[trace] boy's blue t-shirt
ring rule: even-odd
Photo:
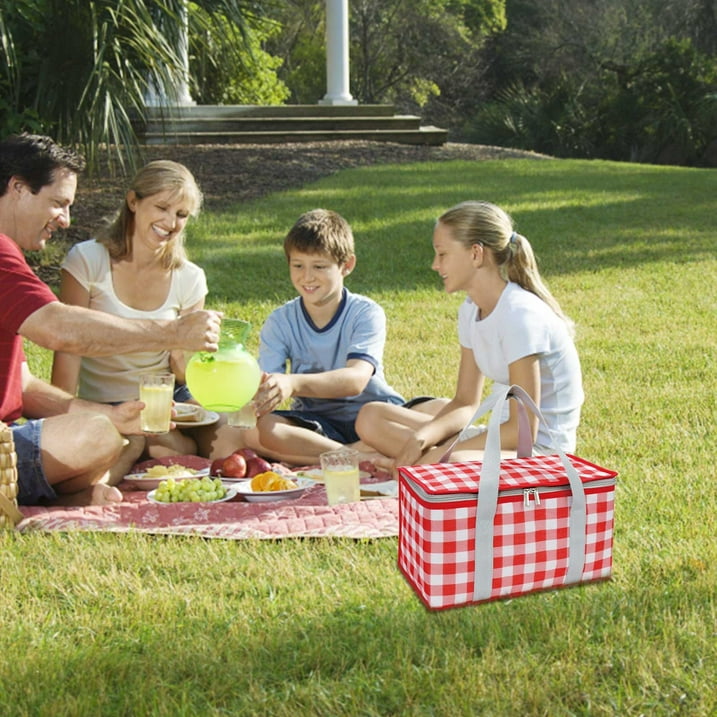
[[[344,288],[341,303],[331,322],[321,329],[317,328],[306,312],[300,297],[295,298],[272,312],[263,325],[260,336],[259,363],[263,371],[274,373],[286,373],[288,361],[291,373],[317,373],[346,367],[349,359],[362,359],[373,365],[374,373],[361,395],[335,399],[294,397],[292,409],[310,411],[338,421],[354,421],[362,405],[371,401],[382,401],[401,405],[405,400],[385,382],[382,363],[386,332],[386,320],[382,307],[367,297],[352,293]]]

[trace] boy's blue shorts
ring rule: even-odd
[[[305,428],[342,444],[347,444],[355,442],[359,440],[355,430],[353,421],[337,421],[331,420],[322,415],[305,411],[279,410],[272,413],[288,419],[292,423],[300,427]]]
[[[34,505],[57,500],[57,494],[47,480],[43,469],[41,457],[41,435],[43,420],[29,420],[22,424],[12,424],[11,428],[17,459],[18,485],[18,505]]]
[[[350,444],[358,441],[359,437],[355,430],[355,421],[339,421],[330,419],[323,415],[301,410],[279,410],[272,413],[287,418],[296,425],[313,431],[332,440],[344,444]],[[429,396],[420,396],[403,403],[403,407],[410,408],[433,398]]]

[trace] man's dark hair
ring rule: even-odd
[[[10,179],[14,176],[22,178],[29,186],[34,195],[44,187],[54,182],[54,172],[58,169],[66,169],[78,174],[84,170],[86,163],[84,157],[78,153],[55,143],[50,137],[25,133],[10,136],[0,142],[0,197],[7,191]]]

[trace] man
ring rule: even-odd
[[[102,482],[127,443],[122,434],[139,434],[140,401],[131,401],[113,406],[82,401],[31,374],[23,353],[23,337],[43,347],[88,356],[99,356],[146,350],[177,349],[189,351],[216,350],[221,316],[218,312],[197,311],[174,320],[128,320],[104,313],[61,303],[28,266],[22,250],[41,250],[56,229],[68,227],[79,174],[84,168],[84,158],[40,135],[14,135],[0,142],[0,420],[10,424],[22,417],[29,419],[25,424],[11,426],[18,460],[19,503],[103,504],[121,501],[121,492]]]

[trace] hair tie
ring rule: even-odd
[[[513,231],[509,239],[509,243],[511,244],[515,244],[517,235],[518,234],[514,231]]]

